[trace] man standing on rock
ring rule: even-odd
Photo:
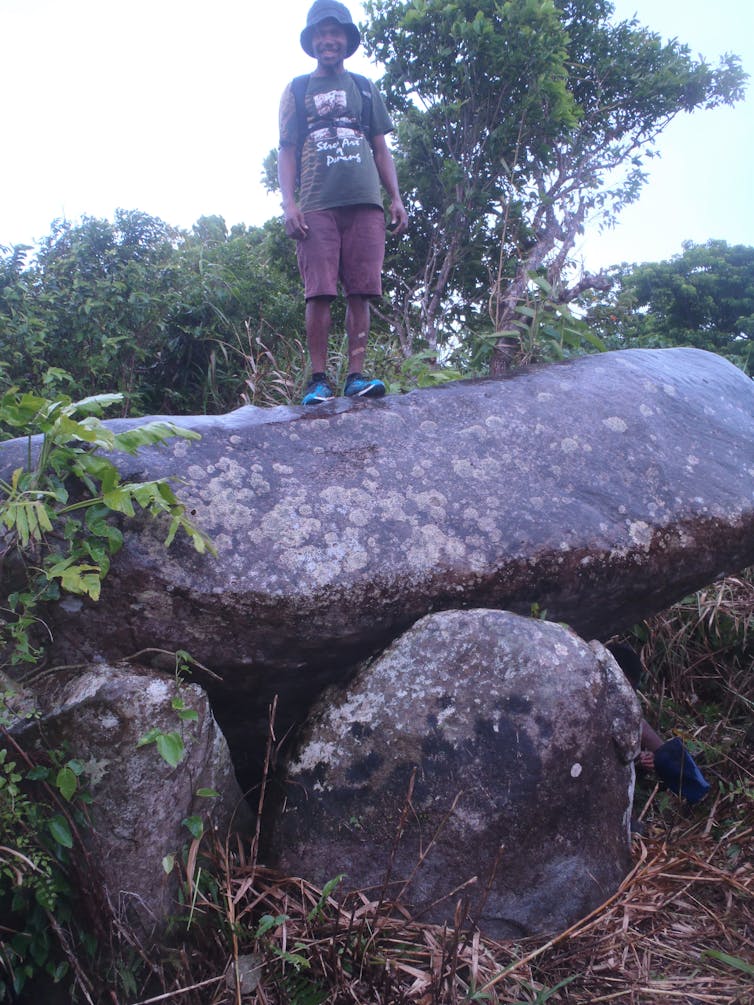
[[[371,81],[345,70],[344,61],[360,46],[360,35],[345,5],[333,0],[315,0],[300,38],[304,51],[318,62],[313,74],[297,78],[285,89],[280,108],[279,180],[287,235],[297,241],[297,258],[305,288],[307,341],[312,374],[302,404],[315,405],[335,396],[326,374],[327,348],[331,325],[331,306],[340,280],[346,297],[349,370],[344,392],[349,397],[381,397],[385,392],[384,382],[364,376],[362,372],[370,324],[370,298],[382,295],[382,270],[385,246],[385,221],[380,182],[390,198],[390,229],[393,234],[403,234],[409,222],[400,196],[394,162],[385,138],[393,127],[381,96]]]

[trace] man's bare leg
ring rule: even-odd
[[[307,344],[310,357],[312,373],[326,373],[328,343],[331,325],[331,302],[329,298],[323,297],[315,297],[306,301],[305,317]]]
[[[362,372],[365,357],[370,325],[370,306],[368,297],[354,295],[347,298],[346,324],[346,331],[348,338],[349,365],[348,374]]]
[[[370,325],[370,309],[369,298],[364,296],[350,296],[347,300],[346,328],[348,337],[349,355],[348,378],[344,394],[349,397],[359,397],[378,398],[383,396],[386,392],[385,384],[380,380],[363,376],[362,372],[365,358]]]

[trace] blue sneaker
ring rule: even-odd
[[[385,395],[386,391],[386,387],[382,381],[378,379],[370,379],[365,377],[360,373],[356,372],[350,374],[347,379],[344,391],[345,396],[350,397],[360,397],[379,398]]]
[[[324,375],[313,375],[313,376],[306,388],[302,402],[303,405],[316,405],[331,399],[334,397],[334,393],[329,383]]]

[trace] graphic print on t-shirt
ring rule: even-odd
[[[371,136],[384,135],[392,130],[392,123],[378,91],[370,84],[371,95],[369,127],[365,132],[362,121],[363,102],[360,88],[349,72],[344,71],[334,79],[324,79],[311,74],[307,81],[303,110],[298,108],[292,83],[285,89],[280,109],[280,147],[297,147],[300,167],[298,203],[304,213],[351,205],[371,205],[383,208],[380,180],[370,142]],[[305,111],[306,126],[302,126],[300,115]]]
[[[361,163],[360,143],[360,134],[353,126],[353,120],[347,116],[347,98],[344,90],[334,90],[313,95],[317,119],[328,120],[328,125],[312,131],[311,136],[316,146],[316,151],[325,156],[325,163],[329,167],[336,163],[349,162]]]
[[[316,112],[319,118],[335,118],[338,114],[343,115],[347,109],[347,104],[346,95],[344,90],[334,90],[313,95]]]

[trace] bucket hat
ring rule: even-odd
[[[314,57],[312,38],[316,25],[327,19],[334,19],[344,27],[347,38],[347,48],[346,57],[352,55],[360,45],[360,34],[352,19],[351,15],[345,5],[335,0],[316,0],[308,12],[306,26],[300,36],[301,45],[307,55]]]

